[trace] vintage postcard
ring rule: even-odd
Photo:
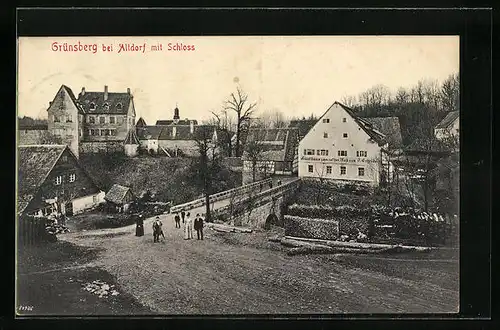
[[[455,313],[459,312],[459,137],[460,129],[459,36],[315,36],[89,37],[18,37],[16,311],[19,316],[317,314]]]

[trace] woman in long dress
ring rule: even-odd
[[[136,221],[136,236],[140,237],[144,235],[143,219],[142,215],[139,215]]]

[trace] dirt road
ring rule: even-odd
[[[145,237],[134,237],[135,226],[60,235],[60,239],[84,246],[104,249],[92,264],[106,270],[115,276],[120,286],[145,306],[161,314],[316,313],[384,313],[388,312],[427,313],[456,312],[458,307],[458,263],[411,262],[411,256],[399,261],[370,260],[375,266],[365,267],[363,259],[354,262],[332,256],[287,256],[276,243],[267,242],[267,232],[257,232],[249,234],[220,233],[205,229],[205,240],[183,240],[182,229],[175,229],[172,215],[163,215],[162,219],[166,239],[165,243],[152,243],[152,219],[145,220]],[[389,274],[385,269],[393,269]]]

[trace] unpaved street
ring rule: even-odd
[[[413,262],[411,256],[401,260],[376,260],[376,266],[364,267],[363,257],[358,257],[357,262],[347,261],[335,256],[287,256],[276,243],[267,242],[266,232],[257,232],[249,234],[217,233],[205,227],[205,240],[183,240],[182,229],[175,229],[172,215],[165,215],[161,217],[166,237],[166,243],[153,243],[151,219],[145,220],[145,237],[134,237],[135,226],[113,229],[78,232],[60,235],[60,239],[80,245],[104,249],[91,264],[103,268],[115,276],[120,286],[145,306],[160,314],[287,313],[375,313],[396,312],[425,313],[456,312],[458,307],[458,262]],[[384,269],[394,269],[389,276]],[[452,279],[443,281],[443,277]]]

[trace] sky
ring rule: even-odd
[[[83,86],[88,91],[103,91],[106,84],[110,92],[125,92],[129,87],[133,95],[137,118],[142,116],[149,125],[160,119],[171,119],[177,104],[181,118],[204,120],[211,118],[211,111],[217,112],[223,108],[224,101],[239,87],[247,93],[251,102],[257,102],[257,113],[279,110],[289,117],[306,117],[313,113],[320,116],[334,102],[347,95],[356,95],[377,84],[384,84],[394,91],[400,87],[411,87],[421,79],[434,79],[441,82],[451,74],[459,72],[459,36],[296,36],[275,37],[265,36],[224,36],[217,37],[20,37],[18,44],[18,115],[46,119],[48,106],[62,84],[69,86],[77,97]],[[54,45],[55,41],[59,45],[67,44],[96,45],[98,51],[59,51]],[[119,44],[146,45],[145,51],[120,51]],[[168,43],[182,45],[194,50],[169,51]],[[162,44],[162,51],[152,51],[150,46]],[[103,44],[113,47],[112,51],[103,51]]]

